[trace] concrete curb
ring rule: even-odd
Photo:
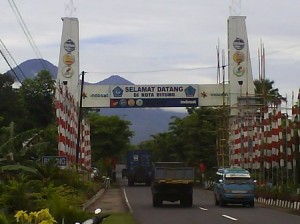
[[[255,198],[255,202],[256,202],[273,206],[284,208],[296,210],[300,210],[300,202],[296,201],[291,201],[279,200],[260,198],[262,197],[258,198]]]
[[[100,189],[96,194],[85,203],[83,204],[82,209],[85,210],[90,206],[103,195],[105,191],[104,189]]]

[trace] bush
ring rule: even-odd
[[[254,193],[256,198],[260,198],[259,197],[267,199],[279,200],[294,201],[299,201],[300,203],[300,195],[296,193],[296,191],[297,187],[293,186],[290,186],[284,185],[282,186],[277,186],[273,187],[267,186],[260,186],[256,188]]]

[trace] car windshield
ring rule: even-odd
[[[225,174],[225,183],[236,183],[240,184],[245,183],[250,183],[252,182],[252,178],[251,178],[250,174],[244,173],[227,173],[229,174]]]

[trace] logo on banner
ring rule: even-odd
[[[245,47],[245,43],[243,39],[237,38],[233,41],[233,47],[237,50],[241,50]]]
[[[76,46],[74,42],[70,39],[68,39],[64,44],[64,49],[69,53],[70,53],[76,49]]]
[[[75,58],[72,54],[68,53],[69,54],[65,54],[63,57],[63,60],[64,64],[68,65],[72,65],[74,63],[75,59]]]
[[[140,107],[141,106],[143,106],[143,100],[141,99],[137,99],[136,101],[136,105]]]
[[[236,76],[240,77],[244,75],[246,70],[244,66],[243,65],[239,65],[235,67],[233,71],[233,72]]]
[[[71,78],[73,76],[74,72],[75,71],[71,68],[73,67],[68,66],[64,68],[63,69],[62,73],[64,77],[69,78]]]
[[[206,98],[207,96],[207,94],[204,90],[202,93],[201,91],[201,96],[202,98]]]
[[[114,98],[115,97],[122,97],[124,91],[123,90],[123,89],[118,86],[112,90]]]
[[[233,60],[237,63],[239,64],[245,60],[245,57],[243,53],[239,51],[236,51],[233,55]]]
[[[120,106],[122,107],[126,107],[127,105],[127,100],[125,99],[121,99],[119,102]]]
[[[133,99],[129,99],[128,102],[128,106],[132,106],[130,107],[135,106],[135,100]]]
[[[195,93],[196,93],[196,89],[191,86],[189,86],[184,90],[187,97],[194,97]]]

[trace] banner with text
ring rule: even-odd
[[[228,105],[229,99],[229,85],[227,84],[202,84],[204,85],[199,85],[199,105],[200,107],[209,106],[219,106]]]
[[[95,108],[106,108],[110,107],[110,85],[87,85],[87,84],[83,86],[82,106],[84,107]]]
[[[198,85],[178,85],[174,85],[110,85],[110,107],[115,108],[125,108],[148,107],[198,107]]]

